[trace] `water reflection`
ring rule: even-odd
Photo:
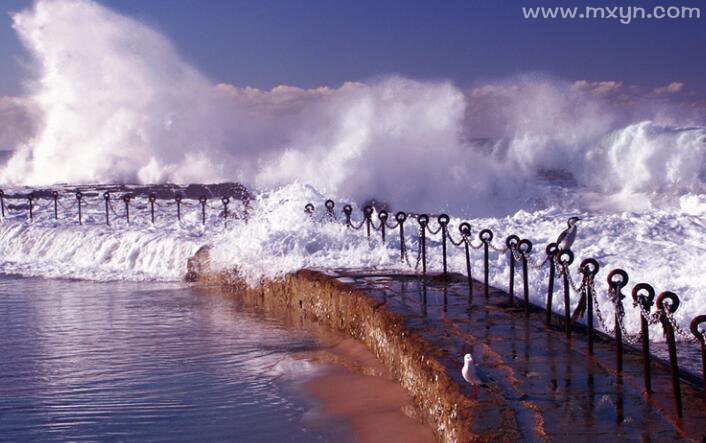
[[[0,281],[0,353],[3,357],[0,371],[0,435],[11,441],[32,439],[51,440],[159,439],[188,441],[201,440],[315,441],[340,440],[338,436],[322,429],[331,422],[304,419],[308,406],[294,382],[317,370],[313,365],[290,358],[292,351],[314,348],[314,340],[303,333],[255,313],[243,312],[232,299],[173,285],[75,282],[3,277]]]

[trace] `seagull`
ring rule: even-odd
[[[463,367],[461,372],[463,377],[472,387],[472,392],[473,398],[477,398],[478,392],[478,385],[482,384],[481,380],[477,376],[475,363],[471,354],[465,354]]]
[[[559,250],[569,250],[571,247],[576,237],[576,232],[577,228],[576,225],[581,219],[577,217],[572,217],[567,220],[568,228],[563,231],[558,237],[556,241],[557,246]]]

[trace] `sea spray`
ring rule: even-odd
[[[35,63],[24,101],[38,114],[35,134],[16,148],[11,160],[0,170],[0,180],[14,184],[204,182],[235,180],[265,191],[296,182],[312,185],[323,192],[345,196],[359,203],[372,199],[409,209],[453,212],[459,215],[508,215],[519,209],[540,209],[555,204],[556,195],[547,190],[546,183],[562,186],[574,193],[624,195],[635,192],[676,196],[704,192],[706,148],[704,122],[665,106],[634,106],[629,109],[606,98],[606,88],[590,91],[577,84],[539,74],[517,76],[464,90],[446,80],[420,81],[394,76],[307,90],[283,85],[266,91],[213,82],[183,59],[167,38],[145,24],[87,0],[38,1],[32,8],[13,15],[14,27]]]

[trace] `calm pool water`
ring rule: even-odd
[[[312,406],[295,383],[314,369],[308,363],[292,359],[292,352],[315,348],[314,338],[255,312],[242,311],[233,299],[195,289],[163,284],[103,283],[0,277],[0,440],[122,441],[127,440],[194,441],[341,441],[343,425],[309,412]]]

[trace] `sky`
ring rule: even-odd
[[[671,4],[701,6],[704,17],[690,20],[644,20],[625,25],[613,20],[530,20],[522,18],[522,6],[625,5],[648,7],[669,3],[644,0],[620,1],[546,1],[475,0],[419,1],[341,0],[333,1],[249,0],[98,0],[102,4],[157,28],[171,39],[183,57],[195,65],[212,81],[268,89],[280,84],[303,87],[336,86],[346,81],[363,81],[383,75],[396,74],[416,79],[449,79],[462,87],[527,72],[539,72],[570,80],[617,81],[652,89],[675,82],[684,83],[689,91],[702,95],[706,89],[706,56],[706,3],[693,0],[672,0]],[[21,95],[27,55],[11,27],[10,13],[31,6],[30,0],[3,0],[0,7],[5,12],[0,18],[0,96]]]

